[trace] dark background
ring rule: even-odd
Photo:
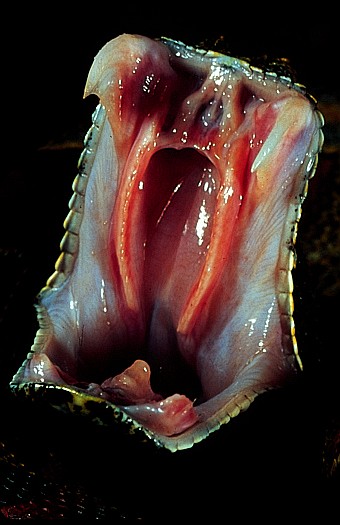
[[[1,262],[0,361],[0,392],[3,415],[0,419],[0,507],[5,517],[108,517],[117,523],[122,515],[147,519],[154,515],[163,524],[166,515],[196,518],[204,513],[222,523],[234,504],[242,515],[248,510],[240,501],[255,502],[254,514],[264,516],[268,511],[267,500],[271,499],[282,512],[297,503],[304,516],[317,505],[325,514],[337,506],[333,490],[339,481],[333,464],[339,451],[339,376],[338,327],[332,316],[339,314],[339,126],[340,118],[338,70],[339,54],[337,15],[324,5],[312,12],[310,7],[298,15],[290,8],[267,9],[263,5],[235,8],[227,4],[195,5],[118,5],[112,3],[86,6],[49,4],[39,8],[12,6],[2,17],[2,171],[0,175],[0,258]],[[326,118],[324,150],[303,211],[297,244],[298,264],[294,274],[297,338],[305,369],[297,383],[282,391],[264,395],[246,412],[191,451],[169,455],[118,440],[108,432],[43,409],[23,405],[11,396],[7,385],[28,351],[37,328],[33,304],[36,294],[53,271],[77,162],[96,102],[95,97],[82,98],[88,71],[97,52],[109,40],[124,32],[141,34],[152,37],[167,36],[194,45],[212,47],[218,39],[228,53],[239,56],[288,57],[298,78],[319,101]]]

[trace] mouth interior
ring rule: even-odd
[[[170,304],[174,327],[178,325],[182,311],[193,287],[202,270],[209,247],[212,224],[216,202],[217,180],[216,171],[208,159],[190,149],[178,151],[167,149],[156,153],[152,159],[147,171],[145,181],[145,207],[146,215],[145,236],[142,234],[142,243],[145,247],[145,262],[144,295],[148,305],[159,303]]]
[[[157,391],[164,396],[172,395],[173,388],[195,399],[200,391],[199,381],[187,362],[182,358],[176,332],[186,303],[190,302],[190,296],[203,268],[209,247],[218,187],[218,175],[210,160],[189,147],[182,150],[166,149],[161,150],[152,157],[145,174],[145,184],[142,208],[144,213],[140,220],[145,219],[144,227],[138,228],[141,243],[145,249],[143,293],[145,304],[144,309],[148,327],[146,359],[150,364],[153,372],[151,381]],[[154,362],[157,355],[158,366]]]
[[[305,102],[275,81],[265,82],[262,77],[251,82],[233,67],[229,68],[199,56],[192,67],[173,56],[163,44],[152,44],[155,48],[145,55],[129,41],[130,52],[120,64],[119,53],[124,39],[108,57],[117,57],[113,68],[105,66],[105,58],[89,77],[89,92],[96,92],[107,111],[86,192],[79,190],[78,195],[83,207],[78,249],[72,271],[64,283],[43,295],[41,303],[53,328],[25,368],[26,380],[71,384],[91,394],[121,405],[126,412],[153,430],[168,435],[177,434],[216,412],[240,391],[260,390],[280,381],[289,368],[285,353],[292,354],[292,343],[283,344],[280,316],[284,308],[290,321],[292,307],[285,307],[292,290],[287,283],[281,284],[282,274],[289,283],[280,247],[291,242],[291,228],[286,241],[281,240],[287,224],[287,210],[299,187],[293,182],[296,172],[304,166],[311,133]],[[178,418],[180,422],[168,426],[157,419],[162,411],[168,421]],[[211,408],[193,410],[193,400]],[[107,70],[115,77],[108,82]],[[286,339],[291,337],[290,325]]]

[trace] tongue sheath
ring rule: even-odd
[[[175,394],[165,399],[159,395],[154,393],[150,384],[150,376],[151,374],[149,365],[144,360],[136,360],[133,364],[122,373],[103,382],[100,387],[109,397],[109,401],[122,406],[127,414],[137,418],[140,423],[146,424],[149,429],[156,431],[168,436],[177,434],[187,429],[197,422],[198,417],[193,407],[193,402],[183,395]]]
[[[151,373],[149,365],[144,360],[136,360],[132,365],[123,372],[113,377],[106,379],[101,385],[102,390],[109,394],[114,402],[125,405],[136,404],[159,401],[163,398],[159,395],[154,393],[150,384],[150,377]]]

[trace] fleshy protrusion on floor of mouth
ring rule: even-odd
[[[194,425],[198,420],[198,416],[193,406],[193,402],[184,395],[176,393],[165,398],[153,391],[150,382],[151,371],[149,365],[144,360],[137,360],[129,367],[121,373],[106,379],[100,385],[96,383],[80,383],[66,374],[45,355],[36,353],[29,362],[25,371],[25,378],[27,382],[63,384],[73,385],[91,396],[98,397],[121,407],[128,415],[154,432],[161,435],[168,436],[179,434]]]

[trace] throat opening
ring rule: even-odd
[[[139,187],[144,188],[141,192],[141,220],[135,227],[140,230],[140,248],[143,252],[144,266],[143,294],[145,298],[146,311],[157,310],[159,305],[167,305],[172,325],[177,329],[186,305],[191,299],[201,275],[210,247],[210,242],[218,188],[218,176],[216,169],[208,159],[194,150],[188,148],[183,150],[165,149],[159,151],[152,157]]]
[[[185,384],[191,383],[189,390],[197,392],[199,385],[195,370],[196,353],[204,333],[202,309],[207,309],[207,299],[214,285],[209,269],[214,220],[220,187],[218,168],[207,157],[193,148],[166,148],[156,151],[145,163],[141,162],[132,186],[123,198],[118,199],[114,212],[117,216],[113,224],[121,223],[121,228],[114,236],[119,271],[115,279],[120,289],[122,317],[130,319],[131,325],[130,333],[137,334],[134,341],[135,349],[139,348],[138,355],[146,359],[154,372],[152,377],[167,390],[165,377],[169,379],[169,392],[173,382],[171,370],[176,374],[180,370],[178,382]],[[197,327],[187,333],[179,328],[185,315],[193,326],[200,320]],[[129,212],[126,222],[122,217],[127,208]],[[192,381],[187,378],[192,375]]]

